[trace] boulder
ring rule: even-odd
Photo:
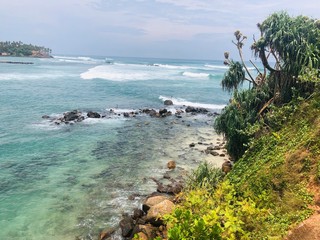
[[[117,229],[118,228],[113,227],[115,228],[112,228],[102,231],[100,234],[99,240],[105,240],[111,237],[111,235],[115,233]]]
[[[176,162],[172,160],[168,162],[167,165],[168,169],[175,169],[176,167]]]
[[[143,203],[142,207],[143,211],[147,213],[150,208],[155,205],[165,200],[167,200],[167,197],[163,196],[153,196],[146,199],[147,200]]]
[[[123,218],[120,222],[119,225],[121,229],[122,235],[124,237],[130,237],[132,233],[135,226],[132,218],[128,216],[128,217]]]
[[[171,195],[178,194],[182,191],[183,186],[182,183],[175,181],[171,179],[173,182],[172,184],[164,185],[162,183],[158,184],[157,189],[158,192],[160,193],[173,194]]]
[[[144,214],[144,213],[141,209],[135,208],[137,209],[134,209],[132,218],[135,220],[137,220],[137,219],[142,217]]]
[[[226,174],[231,171],[232,167],[232,165],[231,161],[228,160],[226,161],[222,164],[222,171]]]
[[[90,111],[87,113],[87,117],[90,118],[101,118],[101,115],[99,113]]]
[[[138,236],[142,236],[142,239],[154,239],[158,236],[157,235],[156,233],[158,229],[150,224],[145,224],[147,225],[139,225],[138,227],[139,231]],[[141,239],[140,237],[139,239]],[[145,237],[147,238],[144,238]]]
[[[138,232],[137,235],[138,239],[141,240],[149,240],[150,238],[149,239],[147,234],[146,236],[146,234],[142,232]]]
[[[159,114],[162,114],[160,115],[165,114],[169,111],[168,110],[164,108],[165,109],[160,109],[159,112]]]
[[[172,202],[167,199],[166,199],[155,205],[150,208],[146,217],[146,221],[151,223],[151,224],[155,226],[159,226],[163,224],[162,216],[163,218],[163,216],[172,212],[174,208],[174,206],[173,202]]]
[[[171,100],[165,100],[164,103],[164,105],[169,106],[169,105],[173,105],[173,101]]]

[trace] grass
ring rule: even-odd
[[[233,169],[223,180],[221,171],[210,167],[207,163],[202,165],[190,176],[190,180],[182,198],[183,200],[174,213],[168,217],[169,229],[169,239],[206,239],[206,237],[215,236],[215,239],[281,239],[287,234],[288,230],[311,215],[312,211],[309,207],[314,204],[313,193],[310,189],[320,190],[320,97],[316,96],[306,101],[299,103],[299,107],[290,108],[290,116],[283,121],[283,116],[288,110],[288,105],[272,112],[271,119],[282,119],[271,127],[265,128],[263,124],[256,138],[250,143],[250,147],[239,161],[235,164]]]

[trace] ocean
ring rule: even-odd
[[[34,62],[30,65],[0,63],[0,239],[53,240],[96,239],[100,231],[117,225],[123,214],[130,213],[134,207],[139,207],[144,196],[156,190],[156,185],[149,177],[161,178],[166,171],[166,163],[170,160],[175,160],[180,171],[188,172],[209,157],[199,148],[189,148],[191,142],[211,143],[219,138],[214,131],[213,126],[214,116],[185,114],[181,119],[174,115],[163,118],[152,118],[144,113],[127,119],[122,112],[133,112],[148,108],[158,110],[165,107],[163,101],[169,98],[175,104],[167,108],[173,112],[186,106],[203,107],[213,112],[219,112],[227,103],[230,96],[222,91],[220,83],[226,68],[221,61],[199,60],[187,60],[78,56],[55,56],[49,59],[11,58],[1,58],[0,60]],[[41,118],[46,115],[53,119],[76,109],[84,113],[91,111],[107,114],[109,117],[96,119],[88,118],[81,122],[72,124],[56,124],[49,119]],[[223,159],[212,159],[218,166]],[[115,114],[110,117],[110,108]],[[130,195],[138,196],[131,200]]]

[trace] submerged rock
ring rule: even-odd
[[[176,162],[172,160],[168,162],[167,165],[168,169],[175,169],[176,167]]]

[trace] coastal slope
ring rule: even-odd
[[[182,201],[168,218],[168,233],[169,239],[182,239],[186,236],[199,239],[318,239],[313,236],[319,236],[317,225],[319,217],[320,193],[320,96],[318,94],[306,100],[302,99],[287,104],[270,112],[268,118],[273,125],[262,127],[251,142],[246,152],[234,165],[233,169],[217,185],[200,184],[196,188],[186,189],[182,197]]]

